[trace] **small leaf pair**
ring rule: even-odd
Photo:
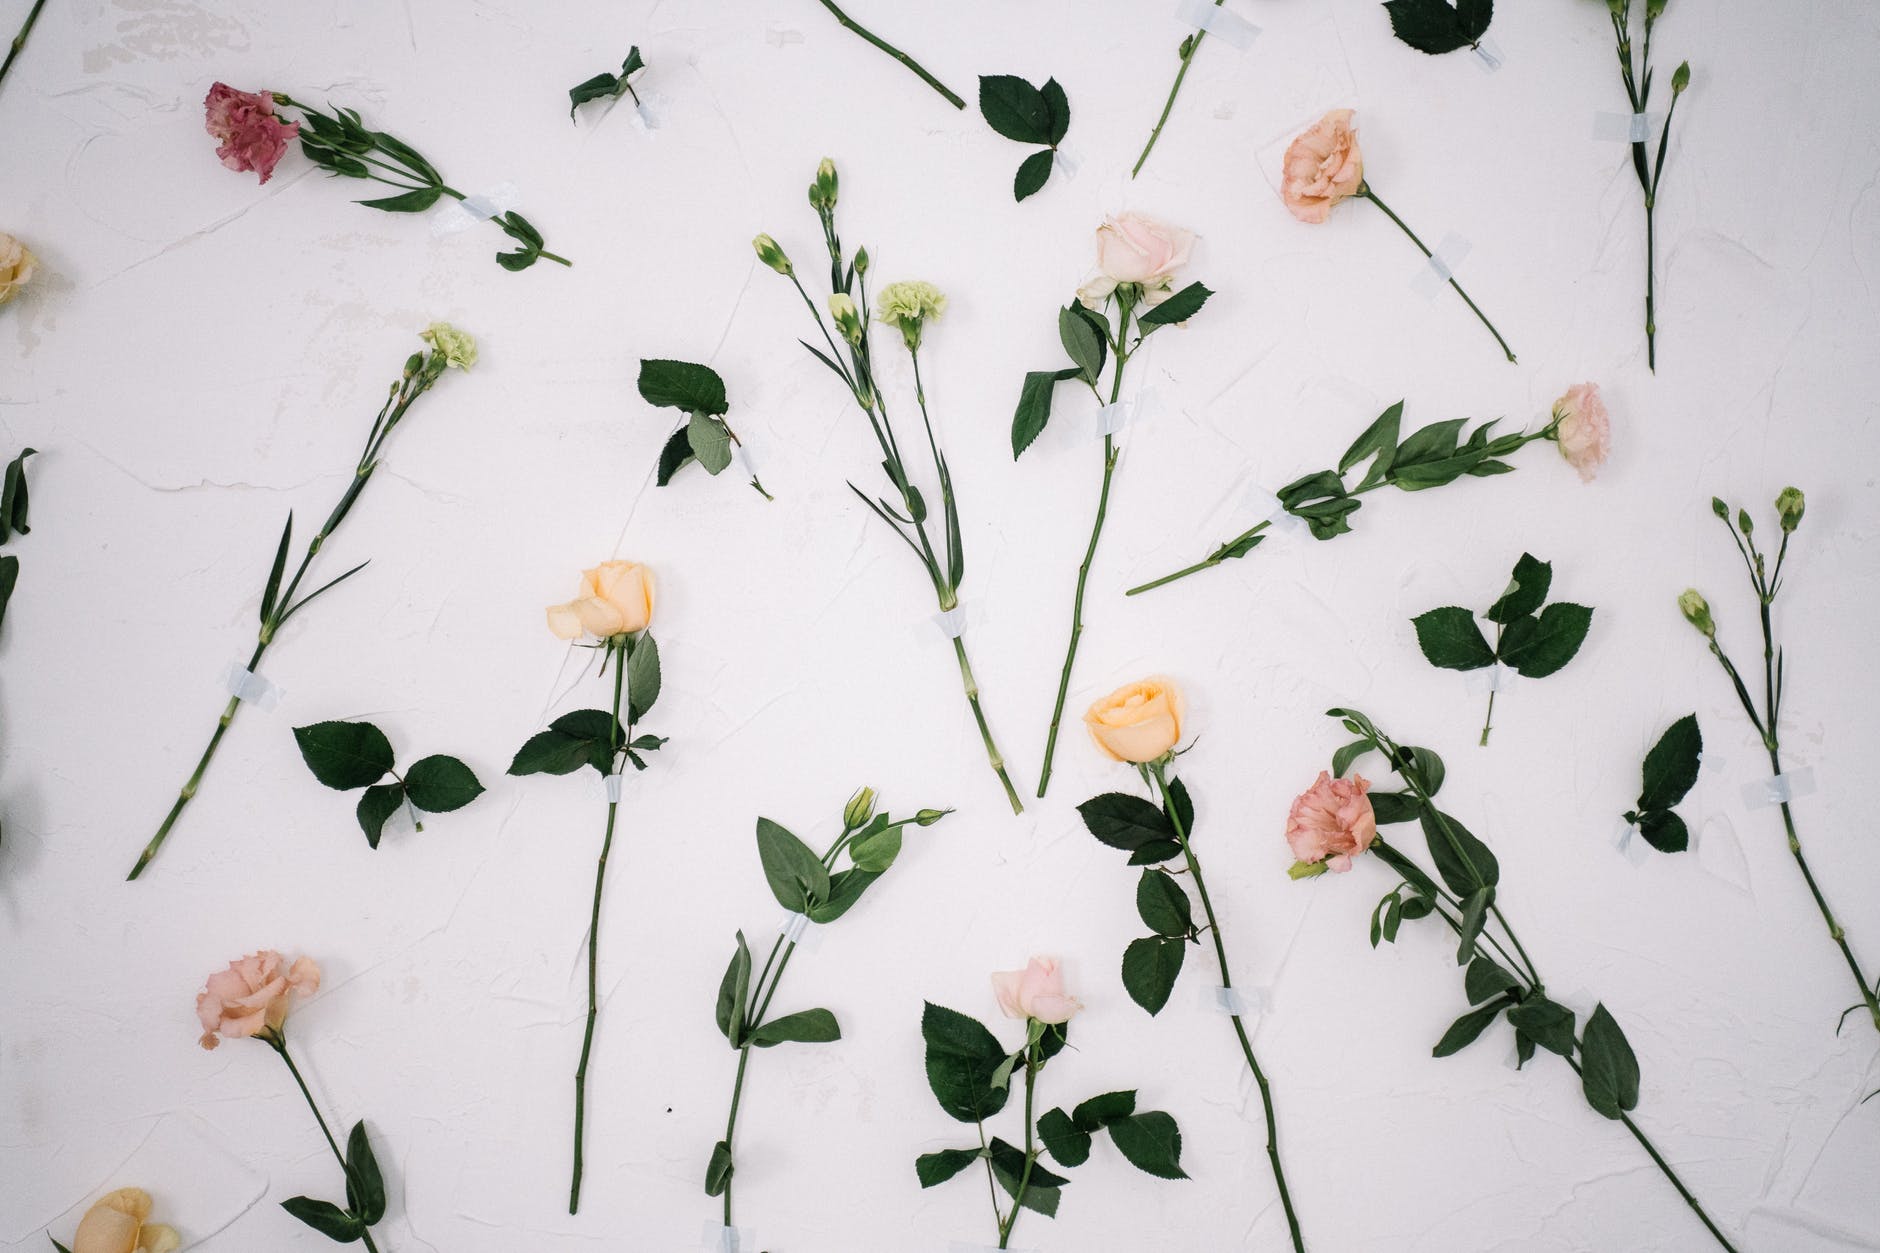
[[[1064,90],[1053,77],[1040,88],[1017,76],[998,75],[980,77],[979,104],[986,122],[1000,135],[1021,143],[1044,145],[1044,149],[1024,159],[1014,179],[1014,199],[1020,202],[1039,191],[1048,180],[1058,148],[1069,128],[1070,110]]]
[[[704,365],[673,360],[642,359],[637,386],[643,399],[655,406],[676,408],[687,416],[686,423],[673,432],[662,449],[658,462],[657,486],[665,487],[680,468],[695,460],[711,475],[716,476],[732,464],[734,447],[742,444],[723,418],[729,407],[724,381],[714,370]],[[753,473],[750,485],[768,500],[773,499]]]
[[[364,789],[355,813],[370,846],[378,849],[386,822],[407,802],[414,809],[429,813],[452,812],[469,804],[485,791],[472,770],[457,758],[437,754],[415,761],[401,777],[395,772],[395,755],[387,736],[371,722],[326,721],[293,729],[304,761],[320,782],[336,790]],[[396,781],[388,784],[379,782],[390,773]],[[422,831],[422,823],[414,817],[414,829]]]
[[[1703,744],[1695,713],[1676,719],[1647,754],[1643,766],[1643,786],[1634,809],[1623,816],[1653,848],[1665,853],[1685,852],[1689,846],[1689,830],[1683,819],[1672,810],[1688,793],[1698,778]]]
[[[355,1124],[348,1138],[344,1162],[347,1204],[344,1208],[327,1201],[297,1195],[282,1203],[282,1208],[313,1229],[339,1243],[352,1243],[364,1238],[368,1228],[383,1219],[387,1205],[386,1190],[362,1120]]]
[[[617,99],[624,94],[631,95],[636,105],[640,103],[638,96],[629,83],[630,76],[646,66],[639,49],[636,45],[631,47],[618,74],[602,72],[569,89],[571,122],[575,119],[577,109],[583,104],[602,99]]]
[[[1167,811],[1142,798],[1126,793],[1105,793],[1078,806],[1087,829],[1101,843],[1131,853],[1128,864],[1144,866],[1135,897],[1139,915],[1153,934],[1128,943],[1121,964],[1122,981],[1131,999],[1153,1016],[1164,1008],[1184,965],[1187,945],[1200,939],[1188,893],[1175,876],[1158,864],[1183,855],[1181,834],[1193,832],[1194,808],[1186,787],[1178,778],[1168,782],[1173,811]]]

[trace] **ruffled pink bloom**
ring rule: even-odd
[[[1591,482],[1609,456],[1611,437],[1609,416],[1595,383],[1581,383],[1573,386],[1554,403],[1553,416],[1557,425],[1557,441],[1561,454],[1578,472],[1583,481]]]
[[[1300,221],[1316,224],[1325,222],[1335,204],[1356,193],[1363,182],[1363,163],[1351,109],[1334,109],[1289,144],[1283,159],[1281,196],[1287,208]]]
[[[1081,1003],[1064,992],[1062,976],[1057,961],[1052,958],[1031,957],[1024,971],[995,972],[991,977],[996,998],[1003,1013],[1010,1018],[1027,1018],[1050,1024],[1063,1024],[1082,1008]]]
[[[1353,856],[1365,852],[1378,835],[1373,808],[1366,794],[1371,784],[1360,776],[1339,780],[1323,770],[1313,785],[1293,802],[1284,835],[1297,861],[1309,864],[1326,862],[1332,871],[1341,873],[1350,870]]]
[[[197,996],[197,1012],[204,1033],[199,1042],[204,1049],[215,1049],[222,1038],[249,1038],[265,1033],[279,1033],[293,1000],[312,996],[320,987],[321,971],[313,959],[302,956],[289,965],[279,951],[263,950],[242,959],[208,977],[205,990]]]
[[[274,113],[274,101],[270,94],[242,92],[217,81],[205,99],[205,130],[220,143],[216,153],[226,168],[238,172],[256,171],[260,174],[260,183],[265,184],[286,152],[289,141],[298,135],[300,124],[281,121]]]

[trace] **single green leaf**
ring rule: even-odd
[[[1517,619],[1538,613],[1551,586],[1552,571],[1550,563],[1538,560],[1529,554],[1523,553],[1513,569],[1511,581],[1506,591],[1490,608],[1485,616],[1491,621],[1505,625]]]
[[[0,623],[4,622],[7,605],[17,585],[19,570],[19,562],[18,557],[10,555],[0,555]]]
[[[1586,1022],[1581,1043],[1581,1070],[1584,1093],[1589,1104],[1604,1117],[1616,1120],[1638,1104],[1640,1072],[1636,1056],[1616,1021],[1602,1004],[1598,1004]]]
[[[1477,42],[1486,30],[1493,0],[1459,0],[1469,8],[1467,23],[1460,9],[1444,0],[1385,0],[1393,31],[1398,39],[1415,49],[1430,55],[1449,53]]]
[[[1378,825],[1390,825],[1418,820],[1421,815],[1421,803],[1414,795],[1403,792],[1372,792],[1366,795],[1371,803],[1373,814]]]
[[[336,1242],[349,1243],[359,1240],[368,1227],[362,1219],[329,1202],[301,1196],[297,1196],[281,1203],[283,1209],[307,1225]]]
[[[1071,1168],[1083,1165],[1088,1159],[1093,1143],[1091,1133],[1075,1124],[1069,1114],[1060,1107],[1048,1111],[1038,1120],[1037,1130],[1046,1150],[1060,1163]]]
[[[384,1217],[387,1201],[382,1175],[369,1141],[364,1122],[359,1120],[352,1128],[347,1142],[346,1163],[349,1197],[354,1210],[366,1225],[376,1224]]]
[[[432,813],[452,812],[470,803],[485,790],[472,770],[458,759],[445,755],[431,755],[414,762],[406,772],[405,787],[411,801],[417,808]]]
[[[1143,922],[1159,935],[1176,938],[1186,938],[1193,929],[1191,902],[1185,890],[1170,874],[1156,869],[1144,869],[1137,888],[1137,907]]]
[[[1574,1014],[1572,1010],[1536,993],[1508,1011],[1509,1021],[1520,1031],[1542,1046],[1564,1057],[1571,1057],[1575,1045]]]
[[[327,721],[293,729],[304,760],[317,779],[330,788],[348,790],[376,783],[394,768],[394,753],[386,736],[373,724],[366,722]]]
[[[1060,1200],[1062,1187],[1070,1181],[1034,1160],[1027,1172],[1024,1152],[1002,1139],[994,1138],[990,1143],[988,1153],[994,1175],[1001,1187],[1023,1207],[1054,1218]],[[1022,1176],[1025,1180],[1023,1195],[1019,1196]]]
[[[569,774],[592,762],[595,741],[575,737],[550,729],[533,735],[516,753],[507,771],[512,777],[541,773],[560,775]]]
[[[1419,646],[1428,661],[1439,668],[1466,671],[1493,665],[1496,656],[1468,609],[1456,606],[1444,606],[1426,612],[1412,619]]]
[[[1080,372],[1077,367],[1052,371],[1033,371],[1026,374],[1019,401],[1014,415],[1011,434],[1013,453],[1015,460],[1032,444],[1045,427],[1049,419],[1055,386],[1057,382],[1077,377]]]
[[[827,899],[830,887],[829,875],[820,858],[802,841],[787,829],[767,818],[757,819],[756,832],[759,853],[766,878],[776,899],[789,912],[806,912],[810,905]]]
[[[1477,940],[1488,916],[1488,912],[1494,901],[1495,887],[1485,886],[1469,894],[1463,903],[1464,907],[1460,920],[1459,941],[1457,960],[1459,965],[1469,962],[1474,955]]]
[[[829,896],[826,901],[812,905],[807,912],[812,921],[819,924],[827,924],[843,916],[861,897],[868,887],[881,877],[881,872],[856,868],[835,873],[831,876]]]
[[[662,487],[667,485],[679,469],[695,459],[689,438],[690,422],[673,431],[660,452],[657,473],[657,485]]]
[[[733,1048],[741,1048],[744,1043],[744,1016],[753,960],[741,929],[736,936],[736,948],[721,979],[715,1009],[715,1020],[719,1029]]]
[[[1006,138],[1025,143],[1051,145],[1053,124],[1052,111],[1042,92],[1024,79],[1009,75],[980,76],[979,103],[982,115],[993,130]]]
[[[1639,834],[1654,848],[1663,853],[1674,853],[1686,851],[1689,846],[1689,831],[1684,821],[1677,813],[1666,810],[1652,810],[1640,815],[1638,823]]]
[[[997,1113],[1005,1106],[1010,1088],[992,1086],[992,1076],[1006,1057],[1005,1050],[984,1026],[968,1016],[930,1002],[925,1004],[922,1020],[922,1033],[925,1046],[925,1065],[930,1087],[942,1109],[958,1121],[976,1123]]]
[[[631,721],[636,722],[644,718],[656,702],[661,692],[662,680],[658,646],[654,637],[649,633],[643,633],[632,645],[626,661],[626,682]]]
[[[55,1239],[48,1236],[55,1250],[59,1253],[72,1253],[72,1250]]]
[[[1020,202],[1041,190],[1048,180],[1053,168],[1054,150],[1044,149],[1030,155],[1022,161],[1015,174],[1013,188],[1015,201]]]
[[[829,1010],[818,1008],[793,1013],[761,1024],[750,1033],[749,1042],[757,1047],[768,1047],[787,1042],[810,1043],[827,1043],[840,1039],[840,1028],[835,1016]]]
[[[1073,1122],[1082,1129],[1094,1131],[1120,1119],[1130,1117],[1135,1111],[1137,1093],[1133,1090],[1119,1090],[1090,1098],[1076,1106],[1071,1112]]]
[[[1200,310],[1213,293],[1200,282],[1193,282],[1177,291],[1137,318],[1139,327],[1149,328],[1186,322]]]
[[[655,406],[676,408],[688,414],[722,415],[729,411],[725,382],[715,370],[702,364],[666,359],[641,359],[637,389],[644,400]]]
[[[1442,760],[1433,750],[1418,746],[1400,746],[1394,764],[1402,775],[1420,786],[1423,792],[1432,797],[1439,793],[1446,778],[1446,769]]]
[[[1186,940],[1161,937],[1149,937],[1133,941],[1127,946],[1122,964],[1122,978],[1126,989],[1133,1000],[1153,1016],[1166,1005],[1185,958]]]
[[[1638,802],[1640,809],[1668,810],[1682,801],[1697,780],[1702,750],[1702,737],[1694,712],[1674,721],[1647,754],[1643,767],[1643,787]]]
[[[1169,797],[1171,804],[1165,807],[1165,814],[1176,829],[1190,837],[1195,831],[1195,812],[1192,799],[1183,781],[1177,777],[1169,780]]]
[[[1459,436],[1468,419],[1451,419],[1437,422],[1418,429],[1401,443],[1394,458],[1393,475],[1410,466],[1438,463],[1452,459],[1457,452]]]
[[[1442,813],[1439,818],[1428,808],[1419,813],[1419,821],[1439,873],[1452,892],[1459,897],[1466,897],[1481,887],[1499,884],[1499,864],[1493,853],[1452,816]]]
[[[1050,113],[1050,122],[1048,142],[1054,147],[1062,142],[1067,133],[1071,115],[1067,97],[1062,86],[1053,78],[1048,78],[1040,91]]]
[[[406,192],[393,196],[355,202],[363,206],[390,213],[416,213],[425,211],[433,207],[442,194],[441,190],[435,187],[427,187]]]
[[[264,591],[258,618],[264,625],[269,622],[275,608],[292,534],[293,516],[290,510],[279,542]],[[0,542],[4,542],[5,532],[4,511],[0,511]]]
[[[1478,1005],[1493,997],[1519,989],[1519,982],[1510,973],[1491,959],[1478,955],[1470,963],[1465,976],[1465,992],[1471,1005]]]
[[[367,787],[362,793],[356,808],[356,818],[368,841],[370,848],[379,848],[384,826],[405,802],[405,788],[400,782]]]
[[[931,1187],[950,1179],[969,1167],[983,1156],[982,1150],[974,1148],[960,1148],[943,1150],[921,1155],[916,1162],[917,1174],[922,1188]]]
[[[721,420],[696,412],[690,418],[686,429],[689,447],[700,464],[709,474],[716,475],[728,467],[732,460],[732,439],[728,428]]]
[[[1510,1002],[1504,997],[1495,1000],[1458,1018],[1445,1032],[1432,1051],[1432,1055],[1437,1058],[1448,1057],[1473,1043]]]
[[[726,1141],[720,1140],[714,1144],[707,1166],[704,1183],[704,1190],[708,1196],[716,1197],[723,1195],[734,1173],[735,1168],[730,1147]]]
[[[1122,1155],[1140,1170],[1163,1179],[1183,1179],[1188,1177],[1180,1166],[1181,1134],[1173,1116],[1161,1111],[1147,1111],[1109,1122],[1106,1129]]]
[[[1132,852],[1150,843],[1173,841],[1176,831],[1161,809],[1145,799],[1126,793],[1111,792],[1100,795],[1078,805],[1078,811],[1090,833],[1103,844]]]
[[[1392,847],[1381,842],[1373,844],[1371,852],[1388,865],[1425,896],[1435,897],[1439,890],[1434,881],[1415,863]],[[1408,906],[1418,903],[1414,899],[1406,906],[1406,917],[1421,917],[1428,913],[1411,913]]]
[[[1501,659],[1525,677],[1534,678],[1545,677],[1558,671],[1570,661],[1580,648],[1589,630],[1593,609],[1568,602],[1558,602],[1546,606],[1537,618],[1518,619],[1509,625],[1502,640]]]
[[[1373,465],[1366,475],[1366,481],[1382,480],[1395,456],[1404,402],[1400,400],[1389,407],[1360,434],[1340,459],[1337,474],[1342,475],[1367,457],[1374,457]]]
[[[1060,339],[1068,355],[1078,366],[1087,382],[1094,384],[1100,377],[1107,358],[1107,347],[1104,333],[1093,326],[1089,320],[1079,312],[1081,306],[1073,305],[1060,310],[1058,319]]]
[[[863,833],[851,843],[848,850],[852,863],[859,869],[880,874],[889,869],[897,858],[902,847],[903,832],[900,826],[884,826],[881,830]]]

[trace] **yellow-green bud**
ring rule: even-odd
[[[1663,14],[1666,7],[1666,0],[1647,0],[1646,13],[1648,21],[1654,21]]]
[[[1737,515],[1737,527],[1745,537],[1753,533],[1753,520],[1746,510],[1739,508]]]
[[[411,355],[405,364],[403,372],[404,377],[408,379],[415,376],[423,366],[424,355],[421,351]]]
[[[863,827],[873,815],[877,794],[873,788],[864,786],[851,797],[845,808],[843,818],[845,827],[852,830]]]
[[[1792,533],[1797,529],[1805,511],[1805,497],[1800,489],[1791,486],[1785,488],[1777,497],[1775,504],[1783,533]]]
[[[833,209],[837,202],[838,194],[838,179],[835,166],[831,159],[825,157],[819,165],[815,179],[808,192],[810,203],[818,209]]]
[[[857,250],[853,262],[856,273],[865,275],[869,266],[869,258],[866,248],[862,247]]]
[[[1289,877],[1295,881],[1319,876],[1328,872],[1328,866],[1324,861],[1316,862],[1295,861],[1288,871]]]
[[[753,241],[754,250],[761,261],[780,275],[789,276],[793,274],[793,266],[784,251],[771,236],[766,233],[755,237]]]
[[[834,293],[829,300],[829,309],[839,331],[851,344],[859,344],[863,336],[863,320],[853,298],[843,293]]]
[[[922,809],[916,815],[915,822],[922,827],[927,827],[933,825],[952,811],[946,810]]]
[[[1672,89],[1674,94],[1680,94],[1688,88],[1690,81],[1690,67],[1688,61],[1680,63],[1674,74],[1672,81]]]
[[[1727,521],[1728,517],[1728,507],[1719,497],[1713,497],[1711,504],[1712,504],[1713,513],[1718,517]]]
[[[1678,597],[1679,608],[1685,617],[1691,624],[1708,638],[1714,639],[1716,630],[1710,609],[1704,597],[1694,589],[1688,589]]]
[[[1607,0],[1607,7],[1613,16],[1621,19],[1625,19],[1630,0]]]

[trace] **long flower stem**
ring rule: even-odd
[[[1131,171],[1132,180],[1140,173],[1172,112],[1177,97],[1194,56],[1207,34],[1206,29],[1199,29],[1185,39],[1179,68],[1161,113],[1143,150]],[[1220,7],[1224,0],[1214,0],[1215,7]]]
[[[1370,187],[1368,183],[1361,183],[1356,194],[1368,200],[1379,208],[1396,224],[1427,258],[1433,259],[1434,255],[1415,233]],[[1490,331],[1510,363],[1517,361],[1515,355],[1503,337],[1452,275],[1446,281],[1457,292],[1482,324]]]
[[[284,1038],[263,1036],[264,1040],[277,1052],[291,1073],[345,1177],[351,1183],[352,1173],[344,1155],[331,1132],[301,1073],[288,1052]],[[379,1253],[368,1228],[362,1234],[363,1243],[370,1253]]]
[[[572,1175],[569,1208],[570,1215],[578,1212],[584,1162],[585,1082],[598,1011],[598,934],[607,864],[616,828],[619,801],[610,798],[603,842],[597,863],[587,949],[587,980],[588,1000],[583,1043],[575,1076],[575,1104]],[[613,708],[613,719],[609,730],[610,746],[618,750],[620,708],[622,703],[626,665],[625,646],[610,646],[615,666]]]
[[[1017,814],[1023,812],[1023,803],[1007,772],[1004,760],[994,740],[979,699],[979,690],[962,637],[955,637],[953,642],[965,691],[991,766],[1003,787],[1013,812]]]
[[[1125,596],[1132,596],[1157,588],[1218,565],[1229,558],[1229,554],[1238,546],[1266,531],[1272,524],[1271,518],[1257,523],[1225,543],[1201,561],[1127,590]]]
[[[1038,1066],[1036,1062],[1037,1046],[1028,1039],[1025,1051],[1025,1163],[1019,1179],[1010,1213],[1000,1224],[1000,1249],[1008,1248],[1010,1236],[1022,1209],[1038,1151],[1035,1142],[1035,1133],[1033,1116],[1035,1085]],[[1028,1035],[1032,1025],[1027,1022]]]
[[[1284,1173],[1278,1147],[1277,1120],[1270,1086],[1256,1058],[1240,1014],[1234,1011],[1230,1016],[1244,1056],[1261,1094],[1267,1133],[1267,1152],[1272,1173],[1278,1189],[1294,1249],[1303,1253],[1304,1245],[1301,1230]],[[1199,860],[1195,854],[1169,788],[1164,767],[1159,763],[1149,767],[1161,796],[1164,808],[1171,818],[1208,924],[1208,929],[1216,954],[1223,989],[1232,990],[1231,976],[1220,925],[1213,909]]]
[[[841,25],[902,64],[942,96],[957,109],[965,109],[965,101],[947,87],[910,56],[880,38],[850,18],[831,0],[819,0]]]
[[[45,0],[35,0],[22,26],[12,42],[4,62],[0,62],[0,82],[3,82],[6,75],[19,55],[45,4]]]
[[[156,855],[185,808],[194,796],[214,755],[232,723],[241,702],[238,697],[231,696],[201,757],[157,831],[145,847],[127,878],[127,882],[136,880]],[[268,646],[266,641],[258,642],[247,668],[251,673],[256,671]]]
[[[724,1141],[728,1149],[732,1144],[751,1047],[747,1044],[739,1049],[739,1062],[733,1088]],[[722,1207],[722,1224],[727,1227],[732,1226],[732,1186],[736,1171],[726,1179]]]

